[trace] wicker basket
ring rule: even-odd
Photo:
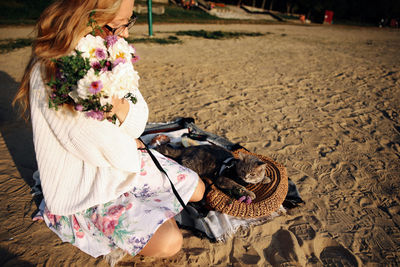
[[[249,152],[244,149],[240,149],[233,152],[236,158],[239,152],[255,155],[261,160],[267,163],[269,163],[267,167],[266,174],[273,180],[267,184],[249,184],[246,188],[252,191],[256,194],[256,198],[250,205],[243,202],[240,202],[224,193],[212,184],[211,188],[206,197],[207,203],[210,209],[218,211],[233,216],[245,218],[254,218],[267,216],[278,209],[283,202],[287,194],[288,188],[288,179],[285,167],[278,163],[267,157]]]

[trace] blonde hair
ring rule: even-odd
[[[18,91],[12,103],[14,106],[17,102],[20,107],[21,114],[26,120],[29,116],[27,112],[29,108],[29,84],[32,68],[36,62],[41,62],[45,70],[44,77],[44,81],[48,81],[55,75],[55,68],[54,64],[51,60],[65,55],[71,52],[76,46],[78,41],[83,37],[92,31],[92,27],[88,24],[90,15],[94,19],[99,27],[102,27],[113,20],[121,5],[122,0],[58,0],[45,9],[41,15],[36,26],[37,36],[33,43],[31,58],[26,68]]]

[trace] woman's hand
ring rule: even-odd
[[[111,113],[115,114],[120,122],[122,124],[126,117],[129,111],[129,105],[128,100],[124,99],[125,98],[120,99],[115,96],[113,96],[112,99],[112,103],[113,107],[111,111]]]
[[[140,148],[145,148],[145,146],[142,141],[138,140],[140,139],[135,139],[136,141],[137,146],[138,150]]]
[[[129,111],[129,105],[128,100],[124,99],[120,99],[114,96],[112,98],[112,103],[113,107],[111,111],[111,113],[117,114],[116,115],[117,117],[121,124],[122,124],[126,117]],[[145,145],[139,139],[135,139],[137,146],[137,148],[145,148]]]

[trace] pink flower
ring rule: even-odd
[[[85,237],[84,236],[84,233],[81,231],[77,232],[76,233],[76,237],[81,238]]]
[[[96,81],[92,82],[90,87],[89,88],[89,92],[93,94],[95,94],[99,92],[100,92],[103,87],[103,85],[101,81],[99,80],[100,81]]]
[[[78,103],[75,107],[75,110],[80,111],[84,110],[83,109],[83,106],[79,104]]]
[[[115,67],[119,64],[122,63],[126,63],[126,59],[124,58],[117,58],[113,63],[113,67]]]
[[[106,54],[104,50],[100,48],[98,48],[95,50],[95,54],[98,59],[104,59],[106,58]]]
[[[118,220],[114,220],[106,217],[104,217],[102,223],[102,229],[101,229],[103,233],[107,236],[111,236],[115,230],[115,228],[118,224]]]
[[[177,177],[177,181],[180,182],[185,180],[186,179],[186,175],[184,174],[179,174]]]
[[[107,213],[107,217],[109,217],[115,220],[118,220],[120,216],[121,216],[124,211],[125,213],[125,207],[123,205],[119,205],[117,206],[113,206],[108,209]]]
[[[154,199],[154,201],[158,202],[162,202],[161,201],[160,199]]]
[[[147,171],[145,170],[141,170],[140,175],[143,176],[147,175]]]
[[[127,192],[125,192],[124,195],[125,197],[129,197],[130,194]]]
[[[145,165],[145,162],[143,158],[141,161],[141,169],[143,169]]]
[[[131,61],[133,65],[135,63],[140,59],[139,56],[136,55],[132,55],[132,58]]]
[[[90,117],[94,119],[100,120],[100,121],[104,119],[104,113],[100,111],[96,111],[92,110],[86,113],[87,118],[88,117]]]
[[[107,47],[113,46],[118,40],[118,37],[115,35],[110,35],[105,38],[106,39]]]
[[[100,63],[96,61],[97,62],[93,62],[91,65],[94,70],[100,70],[101,68],[101,64]]]
[[[108,217],[102,217],[95,213],[95,214],[92,215],[91,219],[95,226],[107,236],[111,236],[119,222],[118,221]]]
[[[100,121],[104,119],[104,113],[100,111],[97,111],[97,120],[101,120]]]
[[[128,210],[132,208],[133,204],[132,203],[128,203],[127,207],[126,205],[126,210]]]

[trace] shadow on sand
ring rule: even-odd
[[[30,122],[26,122],[18,116],[17,110],[13,108],[11,104],[14,96],[18,89],[19,85],[14,79],[4,72],[0,71],[0,131],[11,156],[21,176],[28,185],[32,187],[34,183],[32,176],[33,172],[37,170],[37,166],[33,143],[32,128]]]
[[[26,267],[35,266],[34,264],[21,260],[18,259],[18,256],[10,252],[3,248],[0,248],[0,266],[10,266],[17,267],[21,266],[22,267]]]

